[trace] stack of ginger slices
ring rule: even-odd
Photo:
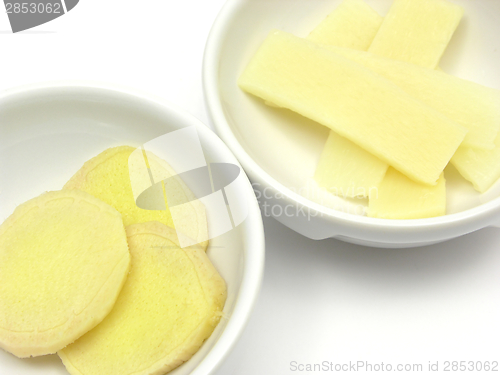
[[[48,192],[17,207],[13,214],[0,226],[0,347],[20,358],[58,353],[71,375],[91,375],[164,374],[188,360],[211,334],[220,320],[226,297],[226,284],[206,255],[207,242],[182,249],[168,210],[142,210],[136,206],[131,189],[127,160],[135,148],[126,146],[109,149],[87,162],[61,191]],[[206,213],[197,204],[192,222],[206,232]]]

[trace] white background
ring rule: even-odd
[[[422,364],[425,371],[429,363],[438,361],[442,371],[445,361],[500,361],[500,229],[488,229],[439,245],[414,249],[369,249],[332,240],[316,242],[301,237],[272,219],[265,218],[267,248],[265,277],[260,298],[244,335],[216,375],[293,374],[310,372],[293,371],[293,360],[299,364],[329,362],[344,364],[350,361],[367,361],[372,364]],[[211,26],[224,0],[165,0],[117,1],[81,0],[79,5],[65,16],[26,32],[12,35],[5,10],[0,5],[0,90],[36,82],[66,79],[78,79],[122,84],[158,95],[181,106],[208,124],[201,86],[201,68],[204,46]]]

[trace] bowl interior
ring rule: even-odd
[[[288,110],[275,108],[264,105],[263,101],[243,92],[237,86],[236,81],[271,29],[280,29],[304,38],[334,9],[338,6],[341,0],[292,1],[288,0],[240,0],[233,2],[219,21],[222,28],[218,83],[221,103],[227,124],[246,154],[270,177],[293,192],[325,206],[358,215],[364,215],[367,201],[362,199],[345,199],[323,193],[312,180],[317,163],[328,134],[327,128]],[[441,61],[440,67],[448,73],[495,88],[500,89],[500,39],[496,37],[500,32],[500,2],[494,1],[472,2],[468,0],[452,0],[465,8],[465,15]],[[469,182],[464,180],[452,166],[448,166],[445,172],[447,183],[447,214],[456,213],[479,206],[500,196],[500,183],[496,183],[490,190],[483,194],[477,193]],[[393,0],[365,0],[382,15],[386,15]],[[215,124],[221,128],[227,125]]]
[[[206,160],[212,162],[237,163],[229,151],[215,135],[192,117],[160,104],[117,91],[87,87],[54,87],[27,91],[1,98],[2,114],[0,145],[0,222],[6,219],[19,204],[46,191],[60,190],[66,181],[89,159],[107,148],[122,145],[140,146],[146,142],[171,131],[196,124]],[[249,258],[263,251],[264,247],[249,249],[249,237],[262,238],[261,227],[255,224],[256,215],[259,223],[260,217],[251,187],[246,180],[248,187],[237,192],[239,199],[256,207],[249,212],[249,220],[232,230],[211,240],[208,255],[227,283],[228,295],[224,311],[226,317],[240,316],[234,319],[223,318],[215,331],[191,360],[172,372],[176,375],[196,373],[208,374],[221,359],[234,340],[245,322],[248,311],[241,311],[240,300],[242,286],[249,277],[249,272],[253,272],[252,279],[259,280],[262,264],[253,262],[255,267],[249,268]],[[68,374],[58,357],[54,356],[20,360],[0,349],[0,368],[2,373],[47,374]],[[243,310],[249,310],[258,289],[258,281],[253,286],[246,284],[246,304]],[[231,332],[225,329],[232,324]]]

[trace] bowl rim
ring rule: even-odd
[[[233,19],[240,9],[250,2],[249,0],[228,0],[217,17],[213,25],[206,43],[202,72],[202,80],[205,99],[209,117],[217,133],[236,156],[252,180],[257,180],[280,194],[288,201],[318,213],[328,221],[337,224],[353,224],[368,230],[382,230],[387,233],[404,231],[417,231],[421,233],[428,228],[434,231],[456,224],[471,224],[471,220],[480,219],[489,223],[485,226],[495,226],[500,224],[500,196],[488,202],[460,212],[431,218],[401,220],[374,218],[352,214],[329,208],[306,198],[286,187],[265,171],[244,149],[237,139],[224,113],[218,82],[220,60],[225,38],[230,31],[230,25]],[[466,234],[463,230],[460,234]],[[480,227],[468,231],[472,231]]]
[[[243,268],[243,274],[233,310],[224,328],[212,347],[206,355],[192,371],[191,375],[204,375],[213,374],[222,363],[236,343],[243,332],[257,300],[261,287],[264,269],[265,249],[264,229],[260,210],[252,187],[246,175],[243,175],[247,182],[245,194],[250,202],[248,215],[244,222],[239,225],[244,225],[244,234],[243,239],[245,246]],[[180,119],[180,123],[195,125],[198,131],[207,137],[211,146],[223,151],[233,163],[242,168],[240,164],[231,151],[217,135],[197,118],[178,106],[158,96],[121,85],[91,81],[67,80],[29,84],[0,91],[0,105],[7,100],[11,101],[21,101],[28,97],[45,96],[57,93],[83,92],[96,93],[110,97],[126,97],[139,103],[144,103],[154,107],[159,110],[171,113]]]

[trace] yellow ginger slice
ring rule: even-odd
[[[125,281],[129,269],[130,259],[124,226],[120,214],[112,207],[84,192],[67,190],[46,193],[19,206],[14,212],[0,227],[0,347],[19,357],[39,356],[54,353],[71,343],[100,323],[111,310]]]
[[[395,0],[392,5],[370,47],[369,52],[392,59],[404,61],[432,69],[436,68],[444,52],[464,13],[463,8],[444,0]]]
[[[162,375],[188,360],[199,348],[205,339],[209,337],[220,320],[226,297],[226,284],[214,267],[201,247],[196,246],[180,249],[174,230],[158,222],[143,223],[126,227],[132,261],[130,273],[114,308],[104,321],[73,344],[58,353],[70,374],[75,375]]]
[[[375,190],[384,177],[387,169],[388,165],[346,139],[331,131],[322,153],[314,178],[318,184],[329,192],[342,197],[351,197],[361,196],[366,197],[370,196],[370,191]]]
[[[368,52],[359,51],[331,46],[324,47],[355,62],[388,79],[397,85],[410,95],[440,112],[469,130],[461,146],[467,146],[484,149],[492,149],[496,146],[494,141],[500,128],[500,90],[495,89],[449,75],[440,71],[423,68],[412,64],[380,57]]]
[[[391,82],[356,63],[325,49],[319,47],[315,44],[282,31],[272,31],[248,65],[238,82],[242,89],[252,94],[294,111],[326,126],[370,152],[412,179],[428,184],[435,184],[447,163],[465,137],[466,130],[440,113],[413,98]]]
[[[444,174],[441,174],[437,185],[431,186],[416,183],[394,169],[389,167],[386,175],[379,186],[377,193],[370,196],[368,211],[368,216],[372,217],[388,219],[415,219],[432,217],[444,215],[446,212],[446,190]]]
[[[495,139],[496,147],[492,150],[478,150],[460,146],[456,153],[451,159],[451,163],[465,179],[471,182],[474,187],[478,192],[483,193],[491,187],[500,177],[500,132]]]
[[[102,200],[117,209],[122,215],[125,226],[151,221],[158,221],[174,228],[174,223],[164,196],[159,197],[164,208],[162,209],[149,210],[138,207],[134,198],[129,170],[129,156],[137,149],[127,145],[108,149],[88,161],[84,165],[65,185],[63,189],[76,189],[84,191]],[[190,204],[182,206],[187,210],[185,217],[189,219],[194,232],[199,233],[194,239],[200,238],[207,239],[207,222],[205,210],[202,204],[193,197],[185,198]],[[162,171],[162,175],[176,175],[166,163],[148,152],[147,158],[140,166],[155,171]],[[169,180],[169,192],[176,190],[176,194],[183,195],[192,194],[179,178]],[[209,242],[205,240],[199,244],[206,249]],[[172,185],[177,183],[177,189]],[[135,175],[139,175],[137,170]]]
[[[344,0],[334,11],[311,32],[307,38],[309,40],[316,43],[321,44],[331,45],[365,51],[369,48],[383,21],[383,17],[362,0]]]

